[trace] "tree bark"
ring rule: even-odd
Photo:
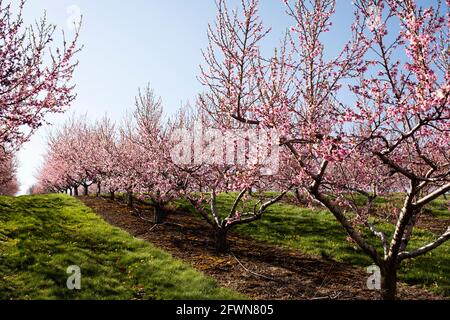
[[[116,192],[112,191],[111,190],[110,195],[111,200],[115,200],[115,193]]]
[[[217,229],[216,230],[214,235],[215,239],[215,248],[217,253],[224,253],[228,251],[229,247],[228,240],[227,242],[227,237],[228,229],[219,228]]]
[[[73,196],[73,192],[72,188],[69,188],[69,195],[72,196]]]
[[[381,277],[382,275],[381,284],[381,292],[383,300],[395,300],[396,298],[397,284],[397,269],[394,267],[388,267],[386,268],[382,268],[381,271]]]
[[[84,196],[88,196],[89,190],[89,188],[87,184],[84,184],[83,187],[83,194]]]
[[[299,204],[306,204],[305,198],[300,192],[298,188],[296,188],[294,192],[296,198]]]
[[[160,224],[164,223],[166,216],[166,215],[162,207],[158,205],[155,205],[154,208],[154,223],[156,224]]]
[[[134,207],[133,206],[133,193],[130,191],[128,191],[127,194],[127,206],[130,208]]]
[[[100,197],[101,191],[101,182],[97,182],[97,188],[96,197]]]
[[[77,197],[78,197],[79,193],[78,192],[78,186],[76,187],[74,187],[74,196]]]

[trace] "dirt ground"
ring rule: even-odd
[[[294,250],[290,250],[254,240],[234,233],[229,234],[231,249],[229,254],[217,255],[214,251],[210,226],[192,215],[184,212],[171,212],[168,216],[166,224],[155,226],[151,221],[152,207],[140,204],[136,206],[140,216],[150,221],[145,221],[139,217],[124,204],[104,198],[84,197],[81,200],[109,223],[125,230],[134,236],[141,238],[185,261],[197,269],[214,278],[221,286],[233,289],[255,299],[296,300],[345,299],[380,299],[379,292],[366,289],[367,274],[364,269],[333,261],[315,257]],[[442,299],[442,298],[419,288],[399,284],[398,297],[402,299]]]

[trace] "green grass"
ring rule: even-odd
[[[304,208],[283,203],[277,203],[269,208],[261,220],[253,223],[237,226],[237,232],[259,240],[302,251],[323,258],[327,258],[361,267],[366,267],[372,264],[371,260],[355,245],[346,240],[346,233],[329,211],[316,209]],[[423,286],[432,291],[445,296],[450,296],[450,243],[447,243],[425,255],[403,263],[399,275],[399,279],[407,284]],[[416,229],[408,248],[415,248],[425,244],[435,239],[436,235],[424,230]],[[231,206],[234,199],[233,194],[221,194],[218,198],[218,207],[220,211],[227,212]],[[390,237],[394,228],[391,224],[374,221],[380,230],[385,231]],[[369,232],[363,230],[367,238],[381,253],[382,249],[378,238],[374,238]],[[190,206],[182,201],[178,201],[177,205],[186,209],[193,210]],[[435,215],[443,217],[448,216],[448,207],[446,212],[437,211]],[[434,206],[441,208],[439,201],[429,208],[434,212]],[[388,201],[381,198],[377,201],[380,205]]]
[[[448,195],[446,199],[442,196],[430,203],[427,208],[426,207],[427,212],[431,213],[434,217],[441,219],[449,219],[450,217],[450,195]]]
[[[433,201],[424,208],[425,212],[439,219],[450,219],[450,212],[449,208],[450,202],[450,196],[447,196],[447,200],[443,195],[437,199]],[[400,193],[393,193],[386,196],[378,196],[374,201],[374,208],[384,211],[389,211],[391,204],[398,208],[402,207],[404,200],[404,195]],[[365,205],[367,200],[364,196],[356,194],[348,196],[358,205]]]
[[[166,253],[141,240],[134,238],[125,232],[108,224],[77,200],[64,195],[49,195],[47,196],[30,196],[15,198],[0,197],[0,299],[184,299],[234,299],[243,297],[236,293],[218,286],[215,281],[209,278]],[[81,290],[72,291],[66,288],[67,268],[71,265],[78,265],[82,269]]]

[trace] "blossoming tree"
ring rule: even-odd
[[[226,98],[219,98],[212,111],[213,116],[237,120],[246,125],[276,128],[280,131],[280,143],[290,155],[296,174],[291,180],[330,211],[355,243],[380,267],[382,278],[382,292],[385,299],[395,298],[397,270],[403,260],[417,257],[434,249],[450,238],[450,227],[432,242],[419,248],[407,248],[418,217],[427,204],[450,190],[449,133],[449,69],[448,34],[449,13],[443,16],[442,3],[426,9],[419,8],[414,1],[381,0],[377,1],[363,0],[355,2],[356,10],[351,39],[337,56],[330,59],[322,36],[329,30],[336,3],[332,0],[320,0],[315,2],[297,1],[285,1],[287,13],[295,21],[281,54],[267,60],[255,56],[255,50],[245,50],[245,43],[235,36],[242,30],[243,23],[230,23],[232,14],[219,11],[217,22],[219,29],[211,38],[213,43],[222,42],[229,45],[219,45],[207,57],[202,79],[214,97],[220,97],[217,90],[230,90]],[[394,233],[388,237],[367,219],[375,196],[393,191],[403,191],[404,202],[396,217]],[[363,236],[362,226],[367,227],[381,242],[381,252]],[[356,192],[367,198],[364,208],[353,203],[350,196]],[[256,11],[257,1],[245,1],[247,13]],[[235,76],[231,71],[243,70],[246,66],[250,69]],[[226,58],[220,60],[207,58],[219,54]],[[395,23],[399,24],[399,30],[390,27]],[[252,61],[248,65],[238,61]],[[350,94],[354,98],[342,99]]]
[[[15,150],[39,127],[43,124],[45,115],[51,112],[61,112],[74,100],[73,86],[69,84],[77,63],[73,61],[73,57],[79,50],[76,45],[78,37],[78,30],[72,41],[68,43],[64,40],[63,46],[50,51],[55,33],[55,26],[48,24],[45,16],[35,25],[25,29],[22,13],[26,0],[20,0],[16,7],[7,1],[1,0],[0,5],[0,98],[0,143],[4,148]],[[16,8],[18,13],[13,13]]]

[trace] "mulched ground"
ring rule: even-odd
[[[210,226],[192,215],[184,212],[170,212],[166,224],[156,226],[150,221],[145,221],[140,218],[124,204],[104,198],[84,197],[80,199],[108,222],[125,230],[134,236],[141,238],[171,253],[174,257],[184,260],[195,268],[214,278],[222,286],[230,288],[242,293],[253,299],[299,300],[342,299],[380,299],[379,293],[366,289],[367,274],[364,269],[333,261],[317,258],[294,250],[290,250],[254,240],[234,233],[229,234],[231,249],[229,254],[217,255],[214,251]],[[442,298],[419,288],[399,284],[398,297],[402,299],[425,299],[429,300]],[[151,219],[151,207],[141,204],[136,206],[141,216]]]

